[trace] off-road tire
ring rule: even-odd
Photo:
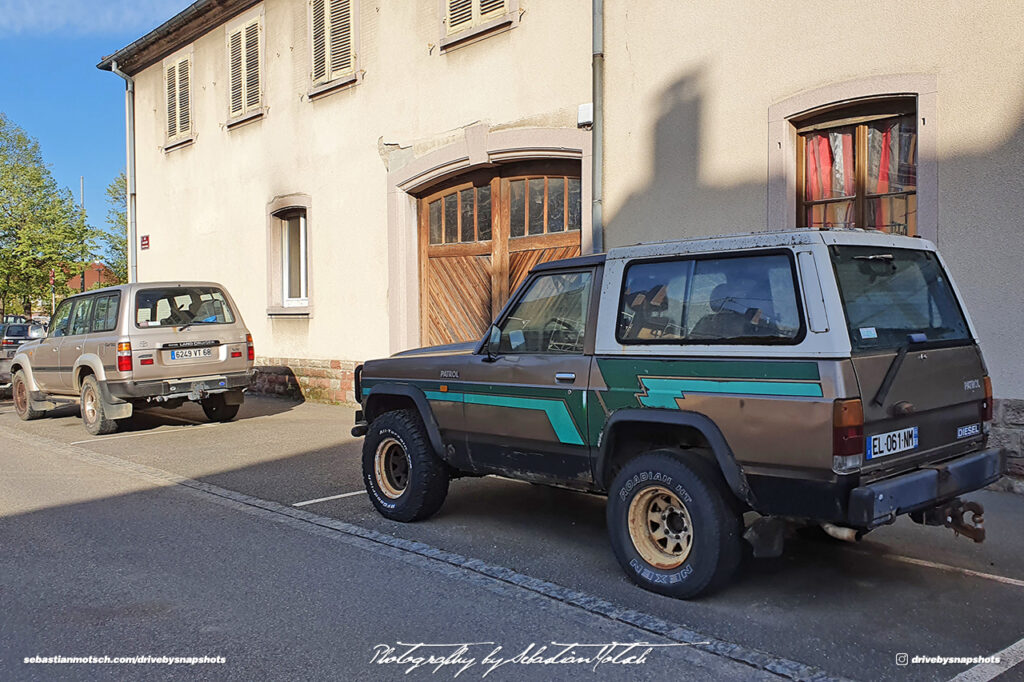
[[[215,394],[201,400],[200,403],[204,413],[211,422],[226,422],[230,421],[236,417],[240,408],[240,404],[226,404],[224,394]]]
[[[98,383],[94,376],[90,375],[85,377],[82,383],[80,408],[84,427],[92,435],[102,435],[112,433],[117,430],[117,422],[106,417],[104,405]]]
[[[688,599],[721,587],[734,576],[742,555],[742,517],[728,497],[730,493],[716,470],[697,455],[689,455],[679,449],[659,449],[640,455],[626,463],[616,476],[610,488],[606,514],[611,545],[617,559],[629,578],[644,589],[676,598]],[[658,521],[659,503],[674,500],[668,508],[669,515],[675,515],[675,528],[669,528],[668,521]],[[669,532],[669,548],[659,550],[659,523],[661,534]],[[671,540],[673,529],[683,540]],[[670,557],[671,549],[679,551]],[[652,563],[661,560],[662,566]],[[690,541],[686,546],[687,531]]]
[[[364,481],[370,500],[379,513],[389,519],[405,522],[422,520],[430,517],[440,509],[447,495],[450,478],[448,468],[432,451],[427,432],[418,413],[413,410],[398,410],[385,413],[372,421],[364,440],[362,463]]]
[[[12,379],[11,392],[16,414],[21,420],[26,421],[38,419],[44,417],[47,412],[32,409],[28,386],[23,369],[19,369],[14,374]]]

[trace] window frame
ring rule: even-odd
[[[309,305],[308,276],[307,218],[305,210],[296,211],[297,216],[286,215],[279,218],[282,222],[281,237],[282,306],[288,308],[305,307]],[[300,297],[292,297],[288,296],[290,285],[290,246],[289,237],[290,223],[296,216],[299,221],[299,273]]]
[[[624,266],[619,284],[619,294],[614,320],[614,338],[617,343],[626,346],[648,346],[652,345],[687,346],[795,346],[801,344],[807,336],[807,322],[802,300],[802,292],[795,255],[792,250],[783,248],[722,252],[713,252],[697,254],[685,254],[663,257],[630,259]],[[652,339],[625,339],[621,337],[620,319],[625,301],[625,287],[630,269],[634,266],[662,262],[688,261],[693,263],[691,270],[695,268],[697,260],[719,260],[729,258],[744,258],[773,255],[785,255],[789,261],[798,318],[800,325],[797,333],[791,340],[780,337],[767,337],[762,341],[745,340],[739,343],[729,339],[701,339],[697,340],[656,338]],[[687,285],[687,296],[689,296],[690,281]]]
[[[257,11],[246,14],[237,21],[225,27],[225,41],[227,76],[226,80],[227,116],[226,126],[229,130],[240,124],[262,117],[266,113],[265,95],[266,91],[265,46],[265,35],[264,12],[262,4]],[[257,28],[257,76],[259,85],[258,100],[255,104],[248,104],[248,77],[247,56],[245,34],[249,27],[255,24]],[[241,111],[235,111],[232,107],[232,60],[231,41],[235,34],[241,35],[241,84]]]
[[[277,197],[266,205],[267,224],[266,239],[266,282],[267,300],[266,313],[268,317],[288,317],[295,318],[312,316],[315,296],[314,266],[314,249],[315,235],[311,225],[315,225],[311,198],[307,194],[293,193]],[[284,302],[286,293],[285,280],[283,239],[288,218],[304,213],[306,225],[306,236],[304,253],[306,257],[306,303],[295,303],[286,306]]]
[[[479,12],[481,0],[470,0],[472,7],[472,18],[469,23],[454,30],[449,28],[450,0],[438,0],[439,6],[439,21],[440,53],[475,42],[516,27],[520,21],[520,5],[519,0],[505,0],[505,11],[501,13],[496,13],[485,18]]]
[[[96,295],[88,295],[77,298],[68,319],[67,332],[64,336],[68,337],[85,336],[91,333],[95,299]],[[87,307],[86,320],[86,331],[77,333],[74,333],[75,320],[79,310],[83,305]]]
[[[164,100],[164,134],[165,140],[164,151],[170,151],[186,145],[194,140],[195,134],[195,113],[193,93],[194,57],[193,45],[182,50],[162,61],[162,76]],[[180,69],[182,64],[187,64],[188,72],[188,91],[186,104],[189,127],[183,132],[180,126],[182,109],[180,83],[181,85]],[[175,72],[175,93],[177,101],[175,108],[175,121],[176,131],[174,135],[170,135],[170,103],[168,99],[168,71],[172,67]]]
[[[905,95],[864,98],[818,109],[808,115],[791,119],[795,134],[796,208],[796,227],[808,227],[807,208],[814,205],[825,205],[853,201],[854,224],[841,226],[814,226],[809,229],[828,229],[832,227],[841,227],[876,231],[877,228],[865,226],[866,204],[869,199],[897,196],[914,196],[915,213],[919,204],[921,140],[917,97]],[[913,191],[906,191],[872,194],[867,191],[867,167],[868,159],[867,126],[876,121],[892,119],[910,115],[914,118],[917,149],[915,163],[915,185]],[[847,126],[854,127],[853,153],[854,157],[854,191],[853,196],[811,201],[806,201],[806,133],[831,130]],[[920,235],[921,228],[919,219],[915,217],[914,229],[904,236]],[[902,234],[885,230],[889,234]]]
[[[310,67],[308,77],[307,97],[311,100],[362,81],[362,73],[360,66],[359,37],[360,2],[356,0],[349,0],[350,44],[350,68],[333,72],[330,69],[330,43],[327,17],[330,15],[330,4],[336,0],[323,0],[325,9],[325,77],[315,78],[314,12],[313,3],[317,0],[307,0],[307,38],[309,46],[308,55]]]
[[[94,304],[92,314],[91,333],[105,333],[115,331],[118,326],[120,314],[120,307],[121,297],[120,292],[112,292],[107,294],[96,295],[96,303]],[[98,307],[98,302],[104,298],[112,300],[108,305],[108,311],[110,310],[109,306],[113,304],[115,313],[113,324],[107,328],[96,329],[96,314]]]
[[[63,327],[56,325],[50,326],[46,338],[62,338],[66,336],[71,323],[71,317],[78,297],[66,298],[58,304],[54,310],[54,313],[51,319],[56,320],[61,307],[67,304],[69,308],[68,316],[64,322]],[[64,331],[60,334],[57,334],[58,331]]]

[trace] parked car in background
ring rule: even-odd
[[[917,523],[949,527],[978,542],[984,540],[982,506],[958,497],[989,485],[1005,472],[1005,452],[987,439],[993,414],[991,382],[966,307],[933,244],[925,240],[857,230],[796,230],[637,245],[536,266],[478,342],[407,351],[357,367],[354,386],[362,404],[352,435],[364,436],[363,475],[370,501],[384,517],[404,522],[427,518],[442,506],[452,477],[492,474],[606,494],[607,526],[614,555],[629,578],[648,590],[687,599],[729,581],[740,560],[744,538],[757,556],[779,556],[787,527],[794,523],[850,542],[906,513]],[[748,511],[758,515],[745,526]]]
[[[15,410],[22,420],[36,419],[62,405],[80,401],[83,424],[94,435],[116,431],[118,421],[131,417],[134,408],[149,405],[177,408],[187,400],[198,402],[211,421],[229,421],[236,416],[253,374],[254,350],[251,337],[233,300],[223,287],[213,282],[161,282],[128,284],[91,291],[68,298],[57,307],[45,337],[23,344],[14,356],[10,369]]]
[[[10,367],[17,349],[24,343],[32,338],[40,338],[46,334],[42,325],[31,323],[9,323],[0,326],[0,392],[10,387],[11,379]]]

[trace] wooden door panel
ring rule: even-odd
[[[436,345],[469,341],[481,338],[491,322],[491,257],[487,255],[470,256],[429,257],[426,268],[427,312],[426,345]]]
[[[576,245],[524,251],[515,251],[510,253],[509,274],[509,293],[513,293],[526,277],[532,268],[541,263],[573,257],[580,255],[580,245]]]

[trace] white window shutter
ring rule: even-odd
[[[504,13],[506,9],[506,0],[480,0],[480,14],[482,18],[490,18],[488,17],[499,15]]]
[[[473,0],[448,0],[448,28],[449,32],[459,30],[467,27],[472,24],[473,16]]]
[[[229,38],[229,63],[230,116],[236,116],[242,114],[244,110],[243,87],[243,54],[242,31],[240,30],[231,34]]]
[[[261,102],[260,81],[260,59],[259,48],[260,26],[257,20],[245,26],[244,46],[245,58],[245,110],[247,111],[259,108]]]
[[[167,68],[165,76],[166,86],[167,118],[167,124],[166,131],[168,140],[176,137],[178,132],[177,115],[178,107],[177,88],[176,65],[172,65]]]
[[[190,58],[186,58],[178,62],[177,66],[178,88],[178,115],[177,119],[179,136],[191,132],[190,91]]]
[[[325,14],[325,5],[329,0],[312,0],[311,4],[312,20],[312,77],[314,82],[319,82],[327,78],[327,20]]]
[[[338,75],[348,72],[352,69],[352,27],[351,0],[330,0],[330,73],[332,78]]]

